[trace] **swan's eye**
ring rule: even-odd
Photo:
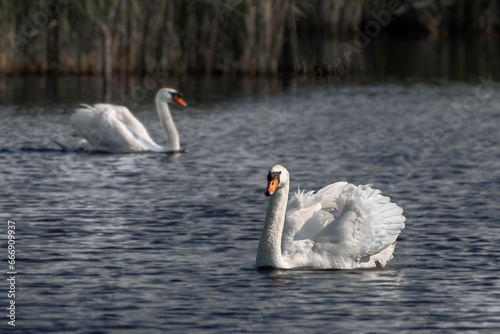
[[[279,183],[279,180],[281,172],[273,172],[269,171],[267,176],[267,180],[270,181],[271,181],[275,178],[277,178],[277,179]]]

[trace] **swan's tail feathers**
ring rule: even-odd
[[[393,255],[395,248],[396,243],[394,243],[389,245],[385,248],[379,252],[363,258],[360,262],[360,267],[367,267],[371,268],[376,267],[385,267],[388,261],[389,262],[393,257]]]

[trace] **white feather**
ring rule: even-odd
[[[132,114],[126,107],[108,104],[82,105],[75,110],[70,122],[76,133],[80,136],[79,140],[70,140],[65,143],[55,142],[65,149],[95,151],[102,151],[114,153],[123,153],[153,151],[158,152],[180,151],[179,137],[169,110],[168,103],[172,101],[172,97],[175,96],[175,101],[180,104],[186,106],[177,91],[168,88],[164,88],[159,90],[156,96],[157,111],[167,140],[166,146],[162,147],[154,142],[145,128]]]
[[[127,108],[119,106],[107,104],[97,104],[93,106],[84,105],[76,110],[71,119],[70,123],[75,131],[92,145],[100,150],[112,152],[137,152],[161,149],[161,147],[155,144],[144,127],[131,113]]]
[[[354,268],[384,266],[391,259],[397,237],[405,226],[405,218],[402,214],[403,210],[396,204],[390,202],[390,198],[382,195],[379,189],[373,189],[370,185],[358,186],[344,182],[337,182],[314,192],[297,191],[289,200],[283,224],[281,239],[281,257],[274,256],[272,261],[261,255],[262,260],[257,259],[257,263],[285,268],[305,267],[310,268],[329,268],[350,269]],[[272,198],[268,212],[269,221],[264,226],[280,226],[276,221],[280,215],[269,212],[280,208],[279,202],[287,201],[280,193],[279,197]],[[281,172],[281,182],[286,183],[283,187],[277,189],[277,192],[288,192],[288,173],[283,166],[274,166],[272,171]],[[267,227],[267,231],[279,233],[278,229]],[[263,232],[263,239],[271,240],[271,237]],[[263,246],[259,251],[263,254],[267,251]]]

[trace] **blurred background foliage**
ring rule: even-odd
[[[102,75],[109,80],[115,74],[142,73],[156,69],[173,73],[241,73],[245,74],[316,73],[339,75],[349,72],[362,71],[366,64],[363,48],[379,35],[392,39],[424,39],[430,41],[470,38],[479,35],[497,39],[500,29],[500,0],[401,0],[174,0],[89,0],[85,1],[55,0],[28,1],[24,0],[0,0],[0,75],[31,74],[53,74]],[[376,18],[387,20],[383,13],[389,13],[389,24],[383,25]],[[388,8],[396,8],[392,15]]]

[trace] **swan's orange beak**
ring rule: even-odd
[[[176,95],[173,98],[174,101],[181,105],[185,107],[187,105],[180,96]]]
[[[275,176],[272,180],[268,181],[268,185],[265,194],[267,197],[272,196],[275,191],[279,183],[279,181],[277,177]]]

